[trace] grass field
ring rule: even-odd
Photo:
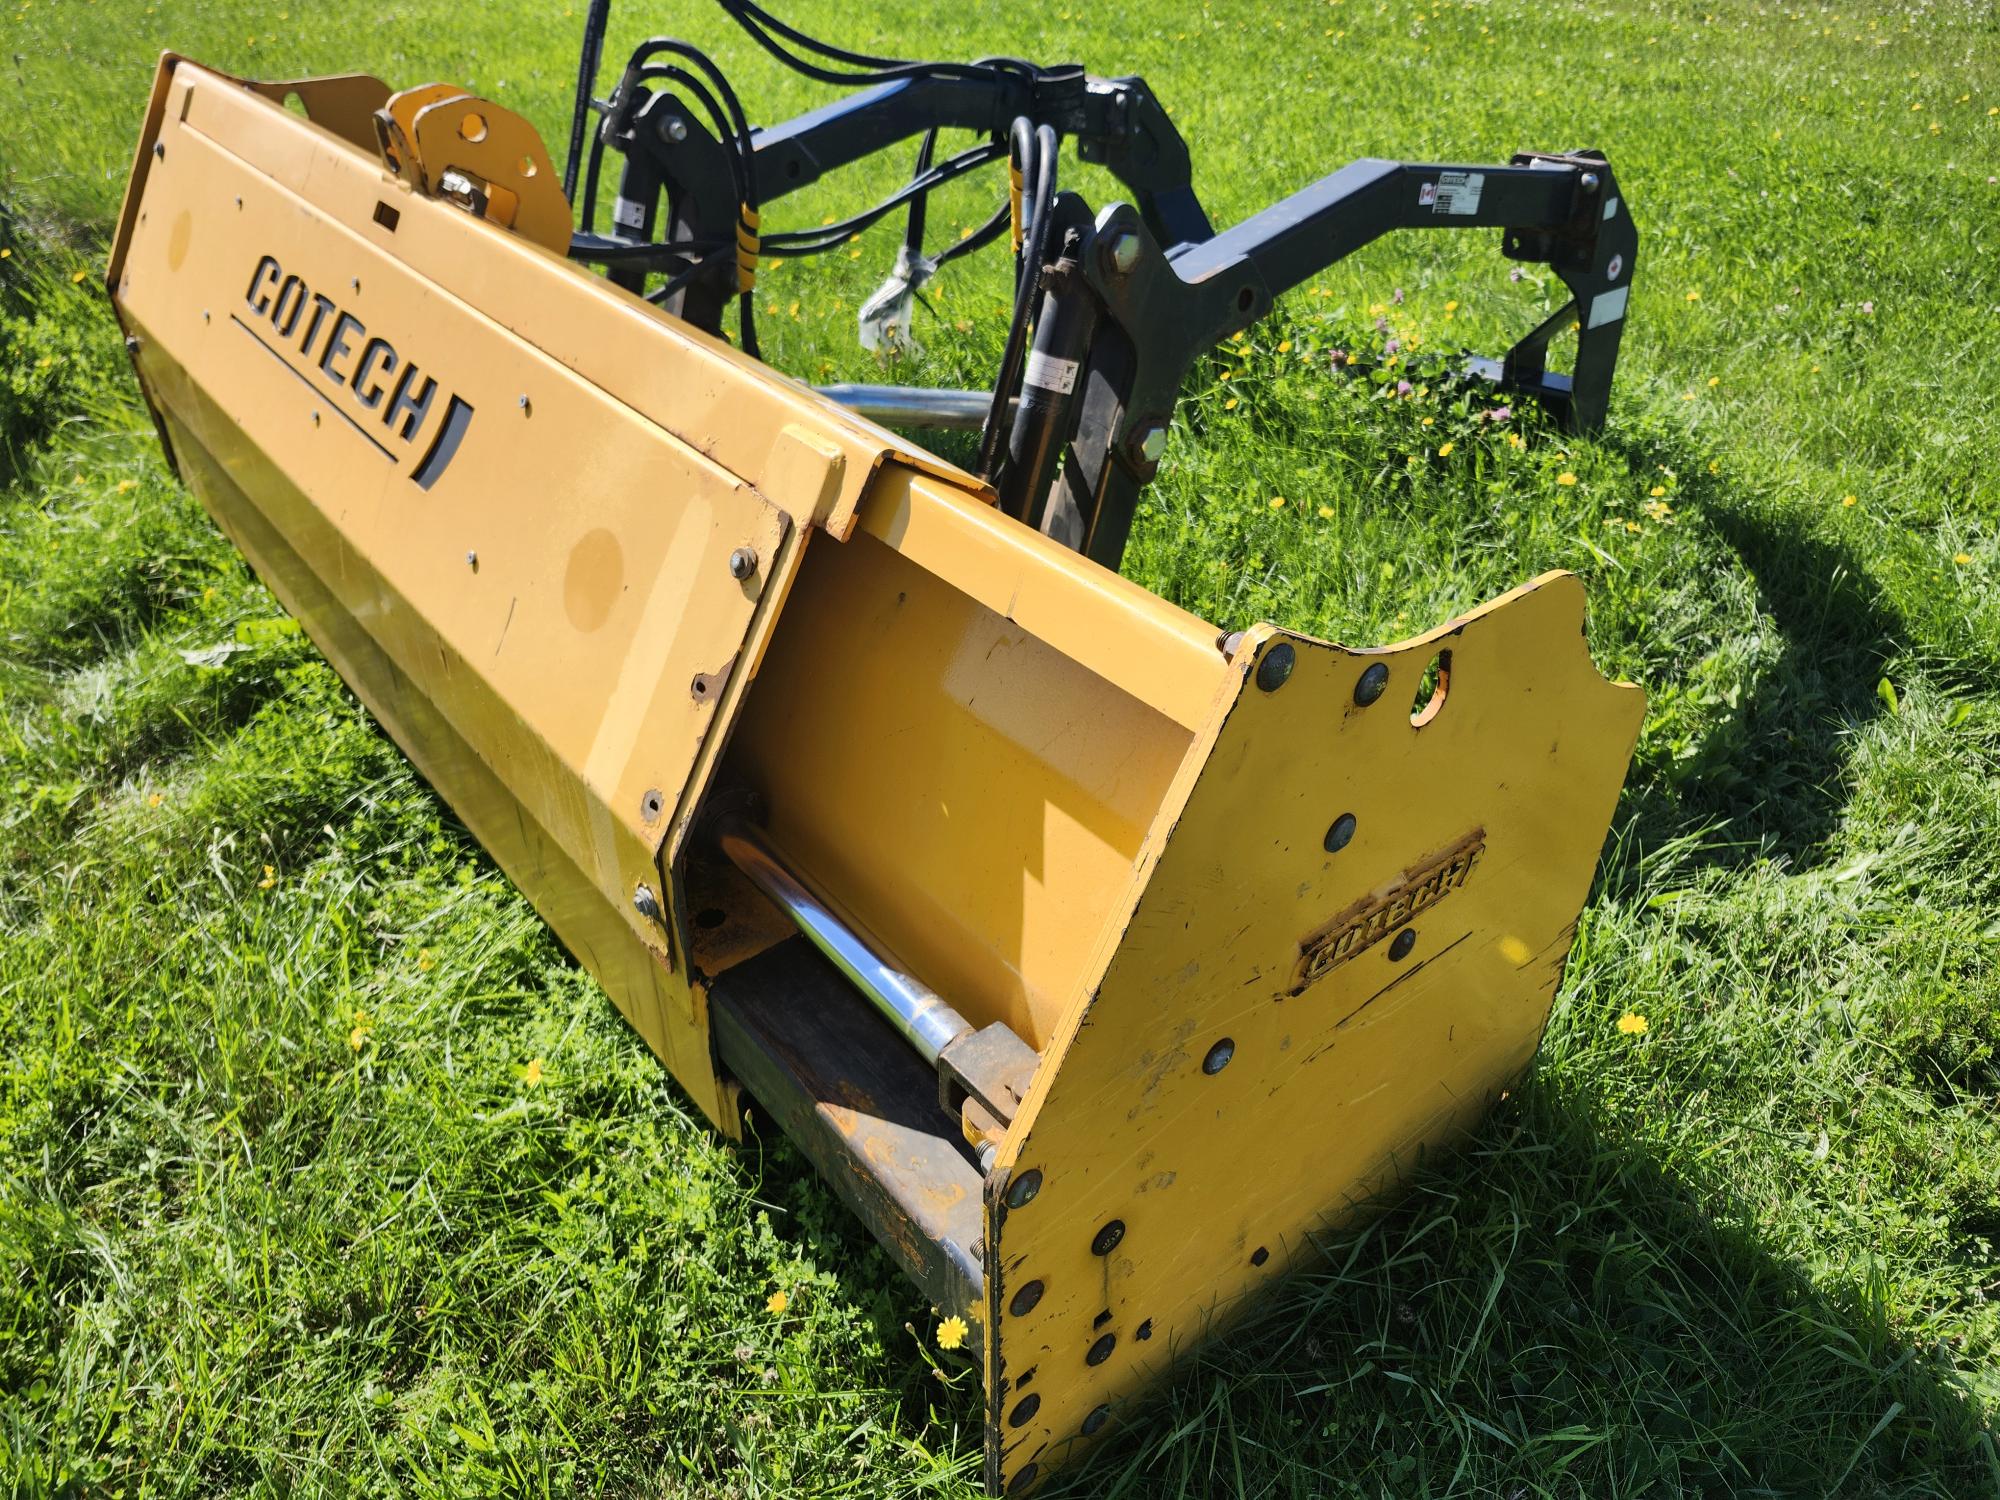
[[[1992,0],[1909,5],[1244,3],[1099,9],[809,3],[784,13],[851,46],[960,59],[999,51],[1147,76],[1195,148],[1197,189],[1224,224],[1357,155],[1500,161],[1516,149],[1605,148],[1642,229],[1635,294],[1609,431],[1569,442],[1524,415],[1493,425],[1427,384],[1406,397],[1327,376],[1329,351],[1375,343],[1495,349],[1544,299],[1482,236],[1403,236],[1322,277],[1195,382],[1125,564],[1130,575],[1225,626],[1264,618],[1360,644],[1407,636],[1551,566],[1585,575],[1599,663],[1648,687],[1652,709],[1538,1068],[1459,1157],[1429,1167],[1385,1218],[1339,1238],[1058,1493],[1312,1496],[2000,1496],[2000,439],[2000,14]],[[561,137],[580,15],[557,6],[3,3],[12,106],[0,120],[0,1388],[0,1467],[11,1495],[975,1493],[978,1373],[935,1345],[933,1316],[794,1153],[721,1143],[165,472],[102,299],[104,246],[159,49],[266,78],[348,69],[477,85]],[[871,377],[852,311],[887,270],[898,229],[885,226],[841,255],[765,278],[765,357],[808,376]],[[978,385],[998,355],[1000,262],[951,267],[913,379]],[[767,63],[711,7],[683,2],[644,19],[712,47],[766,120],[826,97]],[[805,194],[766,222],[811,224],[886,187],[902,161]],[[990,179],[933,209],[941,236],[985,217]],[[643,31],[631,6],[611,51]]]

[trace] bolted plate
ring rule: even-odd
[[[1041,1398],[1025,1423],[988,1423],[988,1483],[997,1491],[1031,1487],[1117,1418],[1147,1383],[1308,1249],[1308,1232],[1338,1220],[1431,1146],[1466,1129],[1535,1052],[1641,722],[1643,693],[1599,675],[1583,642],[1584,589],[1571,574],[1550,574],[1419,640],[1364,652],[1285,634],[1295,660],[1277,692],[1255,680],[1277,633],[1253,630],[1232,659],[1243,685],[1193,753],[1139,869],[1140,894],[1099,982],[1054,1036],[1040,1078],[1000,1153],[987,1199],[988,1412],[1014,1411],[1024,1384]],[[1043,1177],[1032,1201],[1009,1208],[1006,1182],[1032,1169]],[[1443,692],[1417,711],[1412,699],[1444,652]],[[1388,680],[1364,707],[1355,688],[1377,666]],[[1350,837],[1330,853],[1328,825],[1351,813]],[[1043,1290],[1016,1315],[1013,1291],[1034,1282]],[[1228,1067],[1203,1067],[1227,1039]]]

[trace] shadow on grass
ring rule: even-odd
[[[1722,834],[1700,838],[1697,861],[1734,867],[1770,857],[1797,869],[1812,864],[1837,826],[1848,795],[1843,782],[1852,733],[1886,707],[1877,691],[1888,663],[1910,636],[1906,624],[1847,545],[1809,529],[1803,518],[1768,500],[1734,493],[1706,476],[1684,489],[1683,515],[1698,515],[1734,553],[1755,584],[1758,609],[1778,639],[1778,653],[1687,755],[1657,760],[1645,777],[1644,749],[1629,796],[1640,853],[1709,829]]]
[[[1502,1107],[1467,1152],[1418,1174],[1405,1197],[1367,1227],[1333,1237],[1243,1325],[1194,1355],[1107,1446],[1044,1493],[1083,1496],[1175,1494],[1581,1496],[1692,1495],[1969,1497],[2000,1494],[1993,1433],[1940,1352],[1910,1347],[1895,1335],[1881,1283],[1834,1301],[1763,1247],[1738,1206],[1680,1181],[1537,1082]]]

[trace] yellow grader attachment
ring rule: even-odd
[[[1174,1362],[1429,1148],[1464,1131],[1535,1053],[1641,720],[1642,694],[1602,679],[1587,656],[1579,581],[1551,573],[1411,641],[1358,651],[1264,625],[1225,636],[997,502],[997,490],[569,257],[569,204],[533,128],[492,103],[440,86],[395,95],[369,78],[251,86],[169,56],[159,68],[109,277],[141,382],[175,468],[381,723],[591,972],[720,1132],[736,1138],[752,1101],[789,1133],[985,1363],[987,1485],[1019,1493],[1078,1455]]]

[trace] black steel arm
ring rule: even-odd
[[[1269,311],[1274,298],[1393,229],[1422,227],[1501,228],[1505,255],[1551,265],[1572,293],[1572,300],[1496,360],[1473,360],[1468,371],[1537,401],[1569,430],[1594,430],[1604,419],[1637,245],[1636,231],[1602,155],[1579,153],[1560,156],[1523,154],[1506,166],[1456,166],[1369,160],[1353,163],[1231,229],[1199,243],[1162,247],[1139,216],[1120,204],[1100,216],[1080,270],[1101,311],[1087,360],[1076,374],[1076,410],[1063,416],[1073,432],[1042,526],[1112,568],[1121,556],[1139,491],[1155,474],[1181,381],[1196,357]],[[1574,321],[1579,345],[1570,377],[1546,371],[1546,345]],[[1003,501],[1026,516],[1037,499],[1003,489]]]

